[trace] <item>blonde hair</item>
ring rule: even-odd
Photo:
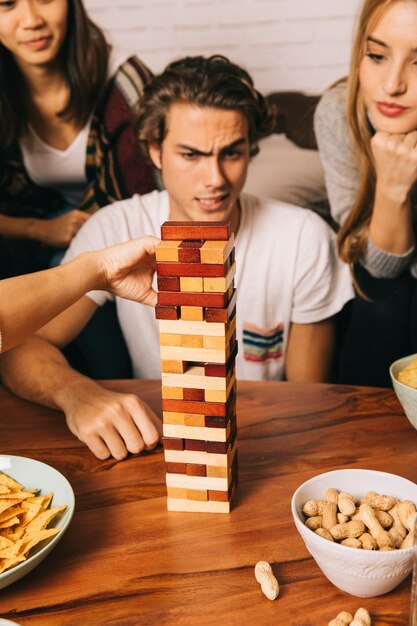
[[[376,176],[370,144],[372,133],[360,89],[359,78],[359,67],[365,53],[367,40],[370,34],[389,7],[401,0],[365,0],[358,19],[351,58],[349,75],[347,79],[347,117],[359,166],[359,182],[357,196],[353,207],[347,219],[340,229],[338,235],[338,248],[340,257],[347,263],[352,264],[358,262],[363,252],[367,239],[375,192]]]

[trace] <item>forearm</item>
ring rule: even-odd
[[[387,189],[381,184],[377,184],[376,188],[374,205],[373,207],[369,229],[369,234],[374,244],[379,248],[393,254],[400,255],[404,254],[409,251],[415,242],[412,220],[412,216],[409,195],[405,190]]]
[[[92,289],[99,283],[100,269],[96,253],[86,253],[75,259],[56,268],[49,270],[5,280],[0,283],[0,325],[3,341],[2,352],[14,346],[25,337],[33,333]]]
[[[0,235],[10,238],[18,238],[35,240],[38,239],[37,234],[37,230],[41,221],[41,220],[34,218],[21,218],[11,217],[0,214]]]
[[[92,387],[97,387],[97,384],[71,368],[63,355],[59,350],[41,338],[36,336],[31,338],[24,343],[0,357],[0,378],[5,386],[18,395],[30,401],[66,412],[74,401],[74,394],[80,397],[90,393]]]

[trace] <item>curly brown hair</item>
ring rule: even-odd
[[[186,102],[197,106],[241,111],[248,121],[251,156],[257,152],[257,140],[271,133],[276,122],[271,107],[260,93],[255,88],[252,79],[247,71],[220,55],[214,55],[209,57],[197,56],[183,58],[169,64],[161,74],[156,76],[145,86],[138,113],[137,127],[138,137],[147,153],[149,144],[161,145],[167,133],[166,118],[169,108],[173,103]]]

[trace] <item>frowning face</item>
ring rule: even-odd
[[[249,143],[247,119],[241,111],[197,106],[183,102],[172,104],[168,111],[166,121],[167,132],[161,146],[153,144],[149,146],[150,155],[154,163],[162,172],[164,183],[170,197],[170,220],[221,221],[230,221],[235,229],[238,222],[238,198],[245,183],[249,161]]]

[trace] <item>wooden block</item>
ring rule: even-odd
[[[205,427],[210,428],[226,428],[228,421],[229,423],[229,418],[225,416],[221,417],[222,416],[207,416],[206,414],[205,419]]]
[[[208,453],[204,451],[196,451],[187,449],[181,450],[164,450],[164,455],[165,461],[184,463],[193,463],[207,466],[207,472],[209,467],[212,469],[209,471],[216,471],[212,468],[220,468],[227,473],[223,474],[227,476],[230,469],[237,447],[235,442],[233,448],[230,444],[226,453],[220,454]],[[195,444],[199,442],[191,440],[192,444]],[[204,444],[205,449],[205,441]]]
[[[185,348],[203,348],[203,337],[200,335],[182,335],[181,338],[181,343],[180,345]]]
[[[236,318],[235,316],[231,322],[230,322],[226,336],[203,336],[203,347],[209,349],[226,349],[230,345],[230,340],[236,332]]]
[[[164,400],[162,402],[162,407],[163,411],[187,413],[193,413],[202,414],[206,416],[212,416],[225,417],[227,414],[227,410],[231,405],[231,403],[217,403],[203,402],[179,400]]]
[[[190,463],[186,463],[186,474],[190,476],[198,476],[202,477],[207,476],[206,467],[206,465]],[[224,476],[211,476],[214,477],[220,477],[224,478]],[[178,464],[181,465],[181,463]],[[223,469],[225,468],[220,468]]]
[[[183,388],[181,387],[168,387],[162,386],[162,398],[165,399],[177,399],[182,400],[184,399],[183,394]]]
[[[227,261],[224,265],[216,264],[184,263],[157,263],[157,275],[160,276],[196,277],[225,277],[229,268]]]
[[[206,490],[191,489],[187,489],[187,498],[188,500],[197,501],[208,501],[208,491]]]
[[[171,240],[169,241],[160,241],[156,247],[156,260],[164,262],[166,261],[171,262],[178,262],[178,248],[182,242],[179,240]]]
[[[171,450],[180,451],[184,449],[184,442],[183,438],[176,438],[164,437],[163,440],[163,444],[164,450]]]
[[[177,334],[165,333],[161,333],[160,336],[160,345],[167,346],[181,346],[181,335]]]
[[[182,263],[200,263],[200,252],[199,248],[201,248],[205,241],[199,240],[195,240],[193,241],[182,241],[179,247],[178,252],[178,261]]]
[[[158,299],[158,305],[171,306],[181,306],[204,307],[216,308],[217,309],[226,310],[229,305],[229,297],[228,293],[197,293],[166,291],[159,291],[157,295]],[[225,317],[226,314],[222,314],[222,318],[217,321],[223,321],[224,316],[227,323],[229,317]]]
[[[162,320],[159,323],[159,327],[160,333],[187,334],[207,336],[224,336],[228,334],[230,328],[230,324],[218,323],[208,323],[204,321],[186,321],[181,319],[176,321]]]
[[[200,253],[201,263],[213,263],[211,264],[220,263],[218,264],[224,263],[229,256],[234,246],[234,235],[232,234],[229,240],[212,240],[206,241],[201,248]]]
[[[227,390],[220,390],[206,389],[204,392],[204,400],[207,402],[221,402],[225,403],[227,400],[234,386],[236,381],[235,371],[234,369],[228,374],[232,374],[228,383]],[[187,399],[184,396],[183,394],[183,399]]]
[[[227,467],[223,467],[207,465],[206,470],[206,475],[210,477],[225,478],[227,478],[229,470],[229,468]]]
[[[163,422],[168,424],[179,425],[185,425],[184,415],[183,413],[169,412],[163,412]]]
[[[236,263],[233,263],[227,273],[226,277],[212,278],[203,278],[203,292],[226,292],[232,284],[234,277],[236,273]]]
[[[163,373],[176,374],[184,374],[186,367],[186,363],[181,360],[162,360],[161,363]]]
[[[204,318],[204,310],[202,307],[184,306],[180,306],[180,316],[181,320],[186,320],[193,321],[202,322]]]
[[[167,487],[167,493],[168,497],[175,498],[186,498],[187,496],[187,489],[183,488],[173,487]]]
[[[200,277],[180,277],[179,280],[180,285],[179,290],[182,292],[195,292],[193,293],[203,292],[203,283],[204,279]],[[166,277],[169,278],[178,278],[176,277]],[[216,278],[211,280],[217,280]]]
[[[177,277],[166,277],[162,276],[157,278],[157,285],[159,291],[171,291],[178,292],[180,289],[180,279]],[[217,280],[216,278],[212,280]]]
[[[227,490],[208,490],[208,497],[210,501],[223,502],[231,502],[234,494],[235,488],[235,484],[231,484]]]
[[[190,222],[178,221],[167,221],[162,224],[161,229],[161,240],[228,240],[231,235],[231,230],[230,223],[222,222],[214,222],[194,221]]]
[[[238,349],[238,343],[236,342],[227,360],[226,364],[205,363],[204,368],[205,372],[205,376],[225,377],[234,365]]]
[[[184,438],[184,450],[188,452],[205,452],[206,450],[206,441],[204,440],[196,440]]]
[[[213,478],[194,476],[188,476],[184,474],[180,474],[166,473],[166,485],[172,487],[180,487],[190,489],[203,489],[224,490],[228,490],[230,482],[228,478]]]
[[[177,463],[167,462],[166,465],[166,472],[171,473],[179,474],[183,474],[186,475],[187,473],[187,464],[183,463]]]
[[[224,367],[227,360],[227,351],[223,350],[215,350],[192,348],[188,348],[172,346],[160,346],[160,354],[162,360],[187,361],[202,363],[223,364]]]
[[[179,307],[173,306],[162,306],[157,304],[155,308],[155,315],[156,319],[163,320],[178,320],[180,311]]]
[[[204,501],[206,502],[179,498],[167,497],[167,510],[171,512],[184,512],[207,513],[230,513],[231,507],[231,502]]]
[[[236,437],[236,433],[232,433],[230,438],[225,441],[227,442],[209,441],[207,439],[205,447],[206,452],[213,454],[227,454],[227,451],[230,445],[234,445],[234,441]],[[217,432],[214,429],[213,432]]]
[[[199,389],[221,391],[226,392],[228,382],[230,382],[230,378],[232,375],[232,369],[228,374],[228,378],[224,377],[210,377],[204,375],[204,366],[193,366],[186,370],[185,374],[162,374],[162,385],[167,387],[172,386],[176,387],[195,388]]]
[[[181,398],[169,398],[172,399],[179,399],[188,401],[205,402],[205,390],[196,388],[181,388]]]
[[[204,317],[205,321],[210,322],[221,322],[225,323],[231,319],[234,308],[235,310],[236,304],[237,293],[235,289],[233,295],[229,303],[226,308],[205,308],[204,313]]]
[[[189,414],[184,414],[184,424],[185,426],[196,427],[204,427],[205,425],[205,420],[204,415],[188,413]]]
[[[218,453],[221,450],[208,450],[208,442],[216,443],[216,442],[224,444],[227,440],[231,431],[230,421],[227,428],[212,428],[163,424],[163,433],[165,437],[176,438],[191,439],[205,441],[206,445],[205,450]],[[222,447],[221,452],[226,453],[228,448]]]

